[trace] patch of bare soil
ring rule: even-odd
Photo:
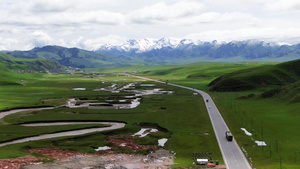
[[[106,141],[109,143],[113,143],[113,144],[112,148],[117,147],[126,147],[131,152],[136,152],[142,150],[157,150],[158,148],[158,146],[156,145],[139,145],[134,143],[134,138],[132,136],[124,135],[117,135],[113,136],[109,136],[109,139]],[[109,151],[106,153],[110,153]]]
[[[28,155],[28,156],[16,158],[14,159],[1,159],[0,162],[0,168],[3,169],[18,169],[22,166],[25,165],[29,165],[34,163],[38,161],[41,161],[43,158],[31,156],[32,155]]]
[[[70,153],[66,152],[64,155],[63,150],[58,152],[57,157],[62,157],[52,162],[46,163],[40,163],[23,166],[22,169],[97,169],[101,168],[110,169],[130,169],[141,168],[154,169],[158,168],[165,169],[169,168],[169,166],[173,164],[173,154],[169,153],[168,150],[160,149],[148,155],[128,154],[109,154],[101,155],[75,154]],[[56,156],[54,152],[50,152],[46,150],[45,154],[49,154],[54,157]],[[44,153],[40,149],[39,153]]]

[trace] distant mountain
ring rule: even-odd
[[[0,63],[7,69],[13,70],[16,71],[42,71],[47,72],[45,71],[54,72],[61,72],[65,70],[64,66],[60,64],[57,62],[51,61],[44,58],[37,58],[33,59],[19,58],[3,53],[0,52]]]
[[[124,44],[119,46],[115,46],[107,44],[102,46],[97,50],[100,51],[113,51],[126,52],[133,53],[131,52],[138,53],[146,52],[148,51],[155,50],[167,47],[176,48],[180,42],[180,40],[179,39],[171,38],[163,38],[158,40],[150,39],[146,39],[137,40],[133,39],[129,40],[125,43]]]
[[[214,62],[256,61],[277,61],[279,62],[300,59],[300,44],[294,45],[281,45],[277,43],[269,43],[262,41],[255,40],[224,42],[220,43],[216,41],[209,42],[197,41],[187,39],[163,38],[158,40],[152,39],[130,40],[123,44],[118,46],[109,44],[100,46],[98,50],[93,51],[89,51],[76,48],[68,48],[57,46],[46,46],[37,48],[27,51],[21,51],[5,52],[10,53],[17,57],[26,58],[45,58],[54,61],[56,61],[65,66],[80,68],[113,67],[133,66],[140,65],[146,65],[150,66],[155,65],[163,65],[186,64],[205,61]]]
[[[42,47],[38,47],[28,51],[18,51],[6,52],[20,58],[45,58],[54,61],[58,62],[64,66],[80,68],[86,68],[105,67],[114,66],[112,67],[129,66],[139,64],[140,61],[130,57],[130,56],[121,55],[103,54],[84,50],[76,48],[68,48],[57,46],[46,46]]]
[[[216,41],[211,42],[195,41],[187,39],[163,38],[158,40],[148,39],[134,40],[130,40],[120,46],[106,45],[101,46],[96,52],[103,53],[120,55],[118,54],[133,56],[149,63],[158,64],[177,64],[190,63],[202,61],[239,61],[256,60],[279,61],[285,61],[294,60],[300,58],[300,44],[294,45],[281,45],[277,43],[269,43],[262,41],[255,40],[239,41],[234,41],[227,43],[224,42],[220,43]]]

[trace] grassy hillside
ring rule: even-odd
[[[209,84],[211,91],[237,91],[248,90],[257,88],[261,87],[284,86],[296,82],[300,80],[300,60],[291,61],[283,63],[276,65],[264,66],[246,69],[237,71],[220,76]]]
[[[44,58],[33,59],[19,58],[3,53],[0,52],[0,62],[8,68],[8,69],[18,71],[27,70],[42,71],[59,72],[64,70],[64,67],[60,64],[58,62],[54,62],[46,59]]]
[[[137,66],[131,67],[109,68],[102,68],[88,69],[95,71],[111,73],[114,72],[122,72],[126,71],[131,73],[135,72],[140,75],[144,76],[148,76],[155,79],[160,80],[166,81],[167,80],[171,83],[175,83],[183,85],[187,85],[194,88],[209,90],[207,84],[209,84],[212,80],[225,73],[228,73],[239,70],[244,69],[257,67],[263,65],[272,65],[276,63],[264,62],[247,62],[225,63],[219,63],[203,62],[199,62],[201,63],[196,63],[184,65],[175,65],[153,66]]]
[[[69,66],[79,68],[85,68],[106,67],[111,67],[130,66],[137,65],[141,62],[137,59],[134,59],[131,57],[123,55],[119,55],[103,54],[84,50],[76,48],[68,48],[57,46],[47,46],[40,48],[35,48],[31,50],[27,51],[14,51],[10,53],[18,57],[25,58],[45,58],[54,61],[56,61],[65,66]]]
[[[9,85],[19,85],[19,83],[16,83],[14,79],[12,78],[11,78],[15,73],[8,69],[4,64],[0,62],[0,86]]]

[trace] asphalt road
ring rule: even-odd
[[[229,142],[225,137],[225,133],[226,131],[230,131],[228,127],[222,117],[219,111],[213,101],[213,100],[206,92],[188,87],[168,83],[168,85],[170,85],[187,89],[192,90],[202,95],[203,98],[212,123],[213,127],[222,155],[224,161],[227,169],[251,169],[251,167],[245,156],[236,142],[233,135],[233,140]],[[166,83],[160,81],[142,77],[136,76],[134,77],[136,77],[161,83]],[[208,100],[208,102],[205,101]]]

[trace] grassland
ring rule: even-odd
[[[241,92],[231,92],[213,93],[214,97],[219,109],[238,142],[240,146],[245,148],[249,154],[256,168],[273,169],[280,168],[280,159],[282,162],[282,168],[294,169],[299,168],[300,164],[299,133],[300,128],[299,124],[300,118],[299,113],[300,107],[300,103],[290,104],[274,98],[263,99],[258,97],[247,99],[240,99],[237,97],[252,94],[258,92],[256,89],[255,91]],[[267,146],[263,147],[257,146],[254,142],[254,140],[265,141]],[[245,128],[254,135],[250,137],[246,135],[240,128]]]
[[[5,123],[0,123],[0,141],[2,142],[24,137],[37,135],[43,133],[53,133],[63,130],[72,130],[93,127],[93,125],[74,125],[62,128],[54,127],[42,127],[36,128],[19,126],[20,123],[36,122],[59,121],[121,121],[127,123],[126,127],[115,131],[87,134],[83,136],[51,139],[5,146],[0,148],[0,152],[8,152],[6,153],[0,153],[0,158],[11,158],[26,155],[26,150],[33,148],[50,147],[55,147],[83,152],[95,153],[95,148],[101,146],[108,145],[106,141],[109,135],[115,135],[120,134],[129,135],[138,131],[143,124],[156,124],[163,128],[167,129],[167,131],[150,135],[148,138],[136,140],[140,144],[150,144],[157,145],[157,139],[162,138],[169,138],[165,148],[176,153],[176,167],[192,167],[192,152],[213,152],[213,158],[218,160],[223,163],[221,155],[204,105],[203,100],[200,96],[193,96],[191,91],[170,86],[163,84],[156,84],[156,88],[161,88],[174,91],[174,94],[168,95],[167,94],[161,95],[145,96],[141,105],[134,109],[111,109],[99,110],[83,108],[72,109],[64,107],[56,108],[52,110],[46,110],[29,113],[20,113],[8,116],[4,118]],[[112,83],[116,83],[120,86],[130,82],[142,83],[138,79],[130,77],[118,75],[111,75],[107,74],[104,76],[97,74],[78,74],[72,75],[62,74],[58,75],[44,74],[19,74],[11,73],[11,80],[20,85],[2,85],[0,90],[1,100],[0,109],[3,110],[28,107],[55,106],[65,104],[68,98],[87,98],[91,99],[99,97],[108,97],[113,94],[109,92],[94,92],[93,89],[110,86]],[[71,88],[80,88],[86,88],[86,91],[75,91]],[[129,152],[125,149],[120,149],[119,152]],[[166,109],[161,109],[161,107],[166,107]]]
[[[196,68],[169,69],[165,71],[154,70],[142,74],[152,78],[168,80],[172,83],[178,84],[208,91],[211,96],[213,97],[218,107],[229,127],[232,131],[239,145],[244,148],[247,152],[253,163],[253,167],[266,169],[287,168],[295,169],[300,167],[299,121],[300,121],[299,111],[300,105],[298,100],[299,90],[296,73],[298,71],[291,71],[283,68],[286,64],[274,67],[284,73],[277,74],[279,71],[273,71],[272,67],[273,63],[263,66],[259,63],[251,64],[243,64],[239,65],[229,63],[222,65],[207,65],[207,69],[203,67]],[[260,73],[269,72],[270,77],[275,77],[281,81],[280,86],[283,82],[286,85],[281,87],[276,85],[261,86],[252,90],[227,92],[217,92],[209,91],[208,83],[223,74],[229,74],[234,71],[241,72],[248,72],[243,69],[246,68]],[[268,97],[262,97],[262,94],[275,89],[280,88],[279,93]],[[266,142],[267,146],[263,147],[257,146],[253,140],[261,140]],[[244,128],[253,133],[252,139],[243,132],[240,128]],[[287,66],[290,68],[294,67],[296,70],[300,66]],[[286,75],[290,75],[295,78],[287,78]],[[250,73],[254,76],[258,75],[253,72]],[[183,75],[177,76],[179,71]],[[250,77],[245,75],[244,78]],[[191,72],[194,69],[195,73]]]
[[[292,102],[286,98],[283,90],[280,96],[263,98],[260,94],[272,88],[259,88],[248,91],[222,92],[209,91],[208,83],[225,73],[266,65],[272,65],[276,63],[257,63],[200,63],[187,65],[144,67],[137,67],[106,69],[97,69],[98,72],[106,73],[128,71],[138,71],[140,75],[155,79],[208,91],[214,99],[218,107],[239,145],[245,149],[253,162],[253,167],[264,169],[272,169],[281,168],[296,169],[300,167],[299,120],[299,110],[300,106],[299,102]],[[168,130],[168,132],[150,135],[148,139],[137,141],[142,144],[153,144],[158,138],[169,137],[166,148],[177,153],[175,162],[179,164],[173,167],[192,167],[191,160],[192,152],[209,151],[213,152],[214,159],[221,159],[221,157],[209,119],[201,98],[197,96],[192,96],[192,92],[157,83],[157,87],[175,91],[174,95],[160,95],[144,97],[142,104],[133,110],[103,110],[73,109],[61,108],[53,110],[46,110],[34,113],[34,115],[26,116],[19,114],[9,116],[4,120],[13,124],[34,121],[45,121],[86,120],[93,119],[99,121],[125,121],[127,124],[126,128],[110,132],[96,133],[74,138],[62,138],[12,145],[0,148],[1,152],[11,152],[0,157],[3,158],[24,155],[26,150],[30,148],[45,147],[51,146],[74,150],[81,152],[93,152],[94,147],[106,145],[107,135],[133,133],[139,130],[141,122],[154,123]],[[110,75],[103,77],[95,75],[60,75],[26,74],[24,75],[14,75],[10,81],[23,85],[2,85],[0,91],[1,99],[0,110],[22,107],[45,106],[59,105],[65,102],[68,97],[96,97],[99,93],[92,92],[91,89],[104,87],[113,83],[121,84],[137,80],[129,77]],[[267,147],[257,147],[253,140],[242,131],[242,127],[253,133],[252,139],[266,141]],[[295,94],[298,90],[298,85],[287,85],[286,91],[293,90]],[[73,87],[86,87],[88,91],[72,91]],[[1,125],[6,131],[10,130],[8,126]],[[57,130],[47,128],[48,132],[54,132]],[[110,93],[101,93],[101,95],[110,95]],[[254,97],[247,97],[252,93]],[[168,109],[159,109],[166,106]],[[35,133],[26,133],[30,136]],[[22,90],[26,94],[20,94]],[[15,131],[20,132],[21,128]],[[202,134],[209,133],[209,135]]]
[[[216,91],[236,91],[247,90],[264,87],[282,86],[290,84],[296,82],[300,80],[300,70],[299,66],[300,64],[300,60],[291,61],[275,65],[263,66],[252,68],[244,69],[225,74],[220,76],[208,85],[211,86],[211,90]]]

